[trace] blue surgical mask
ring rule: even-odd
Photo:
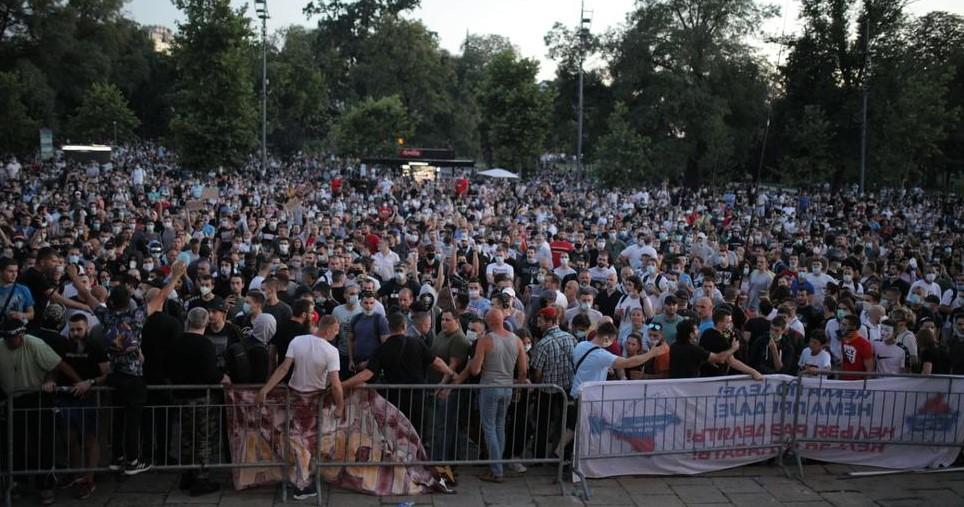
[[[242,312],[245,314],[249,314],[251,311],[251,307],[249,303],[245,302],[242,307]]]

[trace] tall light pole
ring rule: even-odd
[[[862,196],[865,191],[866,158],[867,136],[867,117],[870,71],[871,64],[870,43],[871,32],[870,29],[871,18],[870,9],[870,2],[868,2],[865,20],[865,55],[862,98],[861,119],[860,160],[860,170],[859,191]]]
[[[268,16],[267,9],[267,0],[255,0],[255,6],[258,17],[261,21],[262,49],[262,79],[261,102],[261,171],[262,177],[266,175],[267,167],[266,111],[267,101],[267,23]]]
[[[583,0],[581,4],[580,21],[578,33],[579,47],[578,90],[577,121],[577,169],[580,173],[583,171],[584,105],[584,77],[583,66],[585,58],[586,46],[589,35],[589,26],[591,19],[587,17],[587,13],[585,10],[585,1]]]

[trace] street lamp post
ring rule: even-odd
[[[583,67],[587,41],[589,34],[589,26],[591,19],[586,16],[585,1],[581,2],[580,22],[578,34],[579,44],[578,90],[577,121],[577,169],[581,174],[583,170],[583,158],[584,100],[584,76]]]
[[[113,144],[116,148],[117,144],[117,123],[115,119],[112,123],[113,123]]]
[[[261,102],[261,169],[262,177],[266,176],[267,166],[266,112],[267,100],[267,22],[268,17],[267,8],[267,0],[255,0],[255,6],[258,17],[261,21],[262,49],[262,79]]]

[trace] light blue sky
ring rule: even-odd
[[[580,0],[422,0],[422,6],[411,15],[420,19],[437,34],[442,47],[456,54],[467,32],[500,34],[510,38],[524,56],[538,59],[541,63],[540,79],[549,79],[554,75],[555,64],[547,58],[543,37],[556,20],[574,26],[579,22]],[[134,19],[143,24],[158,24],[174,28],[175,22],[184,19],[169,0],[130,0],[125,9]],[[586,8],[591,14],[593,31],[603,31],[624,21],[626,13],[632,9],[635,0],[586,0]],[[269,0],[269,31],[293,24],[314,26],[316,22],[307,20],[301,11],[307,0]],[[777,35],[784,31],[792,34],[799,26],[797,19],[799,0],[770,0],[782,8],[782,16],[769,21],[763,28],[766,33]],[[918,15],[935,10],[943,10],[964,15],[964,0],[909,0],[909,12]],[[764,54],[774,62],[779,56],[778,48],[757,42]],[[239,6],[247,4],[253,15],[253,0],[232,0],[232,4]]]

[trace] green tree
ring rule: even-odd
[[[648,178],[652,179],[651,146],[651,139],[641,136],[630,124],[627,118],[629,111],[624,103],[620,102],[615,105],[614,110],[609,119],[606,132],[599,140],[596,174],[606,185],[620,187],[629,187],[643,182]]]
[[[150,66],[146,62],[154,50],[146,31],[134,22],[122,16],[123,0],[97,0],[77,1],[55,0],[4,1],[0,7],[0,71],[11,72],[30,67],[39,71],[40,79],[23,84],[22,95],[52,97],[52,115],[41,120],[44,125],[57,131],[77,108],[89,87],[96,82],[112,82],[130,99],[135,91],[151,82]],[[134,101],[136,109],[140,101]]]
[[[765,119],[766,88],[764,74],[747,43],[749,37],[759,32],[762,21],[775,14],[776,10],[755,0],[640,0],[629,17],[627,30],[607,38],[606,48],[615,99],[624,101],[629,109],[634,126],[653,140],[654,159],[659,171],[675,177],[679,167],[685,167],[685,181],[692,185],[702,184],[707,173],[746,168],[750,163],[749,155],[755,152]]]
[[[29,153],[37,147],[40,123],[31,113],[24,102],[22,95],[23,90],[20,83],[19,74],[15,72],[1,72],[0,77],[0,132],[4,132],[4,136],[0,136],[0,152],[21,155]]]
[[[229,0],[174,0],[177,7],[185,12],[187,21],[178,25],[179,31],[174,40],[173,51],[177,74],[174,117],[171,122],[180,162],[186,167],[197,170],[208,170],[221,166],[232,168],[240,166],[249,155],[257,142],[257,111],[250,67],[246,65],[245,54],[252,35],[249,24],[242,11],[231,9]]]
[[[833,131],[833,126],[826,114],[818,105],[806,106],[801,117],[788,126],[787,130],[789,138],[788,149],[785,154],[782,166],[786,175],[784,179],[794,183],[801,183],[826,181],[833,176],[833,155],[831,151]]]
[[[339,118],[333,130],[336,151],[339,155],[359,157],[364,156],[385,156],[394,154],[398,138],[406,139],[414,133],[413,122],[401,100],[397,95],[375,99],[370,98],[361,102]]]
[[[541,153],[549,126],[550,110],[553,98],[551,92],[544,90],[536,81],[539,63],[530,59],[521,59],[511,52],[503,52],[494,56],[486,66],[479,97],[481,116],[480,130],[483,156],[490,165],[504,166],[512,170],[526,171],[534,168]]]
[[[283,32],[283,45],[276,55],[269,56],[268,133],[269,146],[278,153],[286,156],[308,147],[318,147],[329,133],[331,118],[329,91],[325,78],[313,52],[314,34],[302,27],[292,25]],[[260,51],[256,62],[260,65]],[[260,80],[256,86],[260,88]]]
[[[80,105],[68,122],[68,130],[74,140],[107,144],[113,144],[115,133],[117,142],[128,141],[134,138],[134,130],[139,126],[140,121],[130,109],[124,96],[118,87],[112,84],[94,83],[85,94]]]

